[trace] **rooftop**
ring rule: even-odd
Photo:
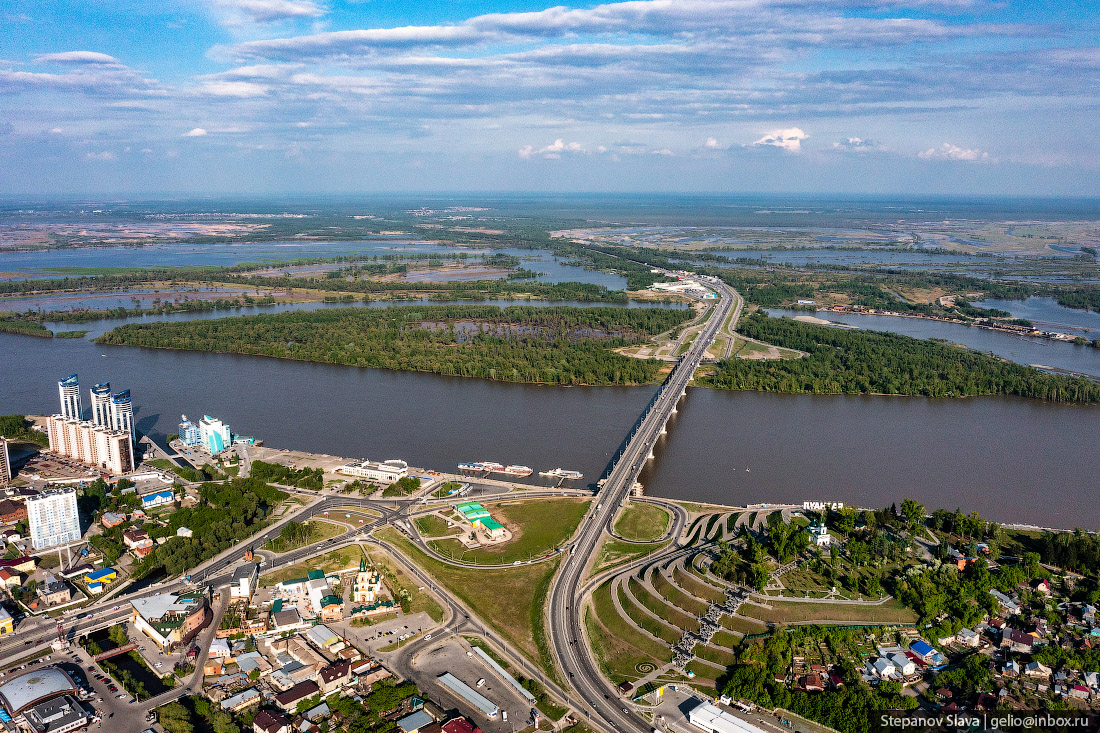
[[[77,687],[67,673],[56,667],[46,667],[28,672],[8,680],[0,686],[0,703],[8,713],[14,715],[25,708],[54,696],[66,693],[77,694]]]

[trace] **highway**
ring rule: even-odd
[[[610,471],[599,494],[597,507],[573,542],[572,551],[551,586],[547,608],[549,640],[558,665],[567,675],[567,682],[580,696],[573,701],[586,717],[585,722],[600,728],[628,733],[649,733],[653,727],[639,716],[624,708],[616,690],[604,678],[592,653],[585,633],[583,607],[591,586],[584,587],[586,572],[599,546],[604,531],[609,529],[620,506],[629,495],[645,462],[716,335],[738,299],[732,289],[719,282],[712,282],[720,297],[705,327],[668,377]]]

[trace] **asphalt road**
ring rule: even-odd
[[[610,527],[621,503],[626,499],[661,432],[722,324],[730,313],[736,298],[733,290],[720,283],[712,283],[721,296],[707,324],[669,376],[610,472],[600,493],[598,508],[574,541],[572,551],[552,585],[547,606],[549,639],[558,663],[581,699],[576,701],[589,724],[603,729],[635,733],[648,733],[653,728],[643,719],[624,707],[615,690],[604,678],[587,642],[584,626],[583,607],[588,590],[582,588],[585,575],[599,545],[603,532]]]

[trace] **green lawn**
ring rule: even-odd
[[[713,585],[702,581],[696,576],[686,573],[679,567],[673,568],[673,577],[678,585],[695,596],[702,598],[711,602],[722,604],[725,600],[725,593],[720,589]]]
[[[708,604],[700,601],[689,595],[679,588],[671,584],[660,572],[656,571],[652,575],[652,582],[654,587],[662,596],[667,601],[694,616],[702,616],[707,612]]]
[[[642,628],[670,644],[676,644],[682,636],[682,631],[655,619],[638,606],[626,593],[624,589],[620,586],[618,590],[618,597],[619,603],[629,618]]]
[[[660,550],[667,546],[669,542],[665,542],[654,544],[638,544],[616,540],[608,536],[600,549],[594,564],[592,574],[600,572],[629,562]]]
[[[377,537],[391,544],[435,579],[452,594],[489,623],[515,647],[552,674],[553,662],[546,642],[542,619],[542,609],[550,580],[558,565],[558,560],[503,569],[482,569],[458,567],[446,564],[426,554],[392,528],[386,528],[376,533]]]
[[[896,599],[891,599],[880,605],[859,605],[773,601],[769,598],[768,603],[773,608],[767,609],[751,604],[744,604],[739,611],[743,615],[778,624],[818,621],[824,623],[832,621],[844,623],[915,623],[917,619],[916,614],[903,606]]]
[[[505,543],[468,550],[457,540],[443,540],[431,543],[432,547],[442,554],[462,559],[467,562],[505,563],[536,558],[552,552],[572,536],[587,510],[590,499],[561,499],[555,498],[483,505],[490,515],[513,533],[513,539]]]
[[[586,625],[593,652],[607,676],[616,684],[625,680],[634,681],[644,676],[641,665],[666,663],[671,660],[672,652],[651,639],[642,637],[629,626],[615,610],[610,593],[610,583],[605,583],[592,593],[592,606],[586,614]]]
[[[669,513],[661,507],[654,504],[631,501],[619,514],[614,526],[617,534],[626,539],[645,542],[658,540],[663,537],[668,528],[670,517]]]
[[[699,627],[698,621],[693,617],[653,594],[635,578],[631,577],[628,582],[631,594],[644,606],[660,618],[685,631],[697,631]]]
[[[434,514],[416,518],[415,523],[417,530],[422,536],[429,537],[435,537],[455,533],[458,529],[452,527],[442,518]]]
[[[325,521],[310,520],[304,523],[309,531],[309,536],[302,541],[292,544],[285,543],[280,536],[269,542],[268,549],[277,553],[282,553],[340,535],[347,531],[346,527]]]

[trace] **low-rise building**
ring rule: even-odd
[[[0,636],[10,634],[14,632],[14,623],[11,614],[4,608],[0,605]]]
[[[130,529],[123,532],[122,537],[123,542],[126,547],[131,550],[135,550],[145,548],[151,548],[154,544],[148,533],[143,529]]]
[[[1002,637],[1000,647],[1013,652],[1024,653],[1031,653],[1037,641],[1036,637],[1022,631],[1015,629],[1005,628],[1002,633]]]
[[[816,522],[806,527],[810,534],[812,543],[818,547],[827,547],[831,545],[832,539],[830,532],[823,522]]]
[[[6,568],[0,568],[0,587],[8,589],[22,585],[22,575],[19,573]]]
[[[353,667],[353,663],[349,661],[342,661],[321,669],[318,678],[319,685],[322,694],[327,694],[349,682],[352,677],[351,668]]]
[[[69,695],[64,695],[33,706],[24,712],[24,717],[31,730],[37,733],[65,733],[85,727],[90,720],[84,709],[76,699]]]
[[[124,513],[106,512],[100,517],[100,524],[109,529],[127,522],[127,517]]]
[[[261,703],[262,697],[261,693],[256,688],[249,688],[230,697],[224,698],[220,703],[222,709],[235,712],[245,709],[253,705]]]
[[[980,642],[980,635],[976,632],[968,628],[963,628],[956,636],[957,642],[965,646],[976,648]]]
[[[368,570],[365,559],[361,559],[360,566],[353,585],[352,598],[353,603],[374,603],[382,584],[380,573],[372,569]]]
[[[278,711],[266,710],[261,710],[253,720],[253,733],[290,733],[291,729],[291,722],[288,718]]]
[[[688,711],[688,720],[692,725],[709,733],[762,733],[761,729],[732,715],[713,704],[705,703],[697,706]]]
[[[402,733],[417,733],[427,726],[435,722],[433,718],[421,709],[395,721],[398,727]]]
[[[173,490],[169,489],[158,492],[145,495],[141,497],[142,509],[146,511],[158,507],[173,504],[175,497]]]
[[[364,479],[388,485],[408,475],[408,463],[397,459],[392,459],[380,462],[367,460],[350,462],[336,469],[337,473]]]
[[[12,525],[27,518],[27,510],[24,502],[19,502],[9,499],[4,499],[0,501],[0,524],[7,525]]]
[[[296,709],[297,703],[319,693],[320,689],[317,683],[311,680],[307,680],[298,684],[275,697],[275,703],[284,710],[289,711]]]
[[[72,589],[68,584],[52,576],[48,576],[44,583],[38,585],[36,591],[39,598],[45,606],[52,606],[68,603],[71,599],[72,595]]]
[[[198,592],[173,594],[145,597],[131,601],[132,611],[131,620],[137,628],[151,638],[156,645],[164,651],[170,650],[190,640],[205,624],[208,612],[205,595]]]

